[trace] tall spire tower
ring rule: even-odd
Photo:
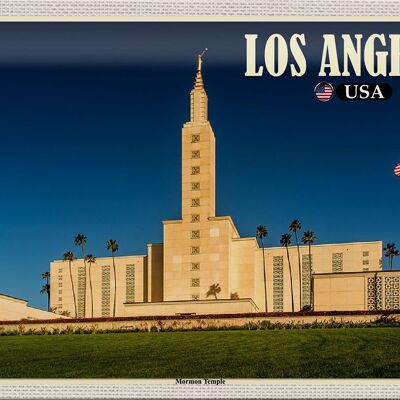
[[[220,233],[218,222],[213,220],[215,216],[215,136],[208,118],[207,94],[204,88],[202,69],[204,50],[197,58],[198,64],[193,88],[190,92],[190,120],[183,125],[182,130],[182,214],[181,219],[172,221],[164,221],[164,253],[163,274],[164,278],[163,297],[164,301],[183,300],[204,300],[209,286],[217,281],[227,292],[228,288],[225,277],[220,276],[220,269],[227,263],[218,257],[222,246],[218,239]]]
[[[194,223],[207,220],[207,218],[215,216],[215,137],[211,126],[208,120],[208,98],[204,86],[202,74],[202,66],[205,49],[202,53],[198,55],[198,63],[194,85],[190,93],[190,121],[184,124],[182,131],[182,216],[183,222],[189,222]]]
[[[164,221],[163,273],[164,278],[163,301],[188,300],[203,300],[207,298],[207,291],[212,284],[218,282],[223,288],[221,295],[228,296],[229,287],[226,274],[220,272],[228,263],[224,253],[228,254],[228,228],[221,229],[222,222],[215,220],[215,137],[210,123],[208,119],[208,100],[202,76],[204,50],[199,56],[194,85],[190,93],[190,120],[182,126],[182,214],[180,220]],[[224,238],[225,242],[221,243],[220,236]]]
[[[201,69],[202,69],[202,58],[207,49],[205,49],[202,53],[198,55],[198,64],[194,86],[190,94],[190,107],[191,105],[190,114],[190,122],[195,123],[199,123],[204,122],[208,120],[208,100],[206,92],[205,92]]]

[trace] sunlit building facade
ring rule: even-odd
[[[280,247],[268,247],[262,250],[255,237],[241,237],[231,217],[216,215],[215,197],[215,137],[208,115],[208,100],[203,81],[200,58],[193,88],[190,93],[190,119],[182,126],[182,210],[180,220],[163,220],[163,234],[164,240],[162,244],[148,244],[147,253],[143,255],[115,257],[115,268],[111,257],[97,258],[95,263],[87,266],[81,258],[70,262],[58,260],[51,262],[51,307],[58,312],[67,312],[72,316],[93,317],[196,314],[216,314],[258,312],[287,312],[299,310],[312,305],[315,310],[365,310],[379,308],[398,308],[398,272],[382,272],[382,243],[379,241],[312,245],[310,254],[308,246],[289,247],[290,271],[286,248]],[[390,282],[389,289],[385,291],[385,282]]]

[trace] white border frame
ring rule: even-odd
[[[109,0],[0,0],[0,16],[12,19],[39,18],[69,18],[73,19],[92,18],[130,18],[170,19],[176,17],[186,19],[190,16],[203,19],[238,18],[291,17],[305,16],[322,17],[387,17],[400,16],[400,5],[399,0],[245,0]]]
[[[50,399],[58,400],[71,399],[166,399],[265,399],[396,399],[400,398],[400,380],[331,380],[283,379],[279,380],[265,379],[227,379],[225,384],[219,386],[203,385],[179,385],[172,379],[158,380],[102,380],[89,379],[75,380],[13,380],[0,381],[0,399],[25,399],[29,400]]]
[[[296,21],[303,22],[337,22],[342,21],[373,22],[393,22],[400,21],[400,0],[220,0],[83,0],[0,0],[0,22],[59,22],[115,22],[119,21],[188,22],[232,21],[241,22],[271,21],[280,22]],[[179,398],[196,399],[214,398],[229,399],[361,399],[400,399],[400,379],[390,380],[313,380],[227,379],[225,385],[216,386],[204,385],[178,385],[175,380],[168,379],[162,380],[26,380],[20,379],[0,380],[0,399],[130,399],[135,398],[146,399]]]

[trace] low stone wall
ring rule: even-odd
[[[180,315],[197,315],[195,316],[207,315],[248,314],[255,313],[259,309],[251,298],[243,298],[239,299],[211,299],[203,300],[150,302],[142,303],[125,303],[124,315],[127,317],[145,317],[151,315],[167,316],[172,317]]]
[[[343,323],[371,323],[382,317],[382,315],[390,316],[399,322],[400,314],[394,313],[383,313],[355,314],[351,314],[315,315],[272,316],[255,314],[240,316],[241,315],[219,317],[215,316],[211,317],[191,317],[161,318],[155,319],[154,317],[144,318],[119,318],[102,320],[97,319],[46,321],[15,321],[11,322],[7,321],[0,322],[0,332],[20,331],[21,333],[26,332],[41,332],[45,331],[49,332],[67,330],[100,330],[131,331],[138,330],[142,331],[161,330],[181,330],[222,328],[239,327],[251,324],[258,324],[262,322],[267,321],[272,324],[295,324],[330,323],[334,322]]]

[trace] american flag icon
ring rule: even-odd
[[[326,82],[321,82],[316,85],[314,89],[314,93],[318,100],[324,102],[328,101],[332,98],[334,90],[331,84],[330,84]]]
[[[394,173],[396,176],[400,176],[400,163],[399,163],[395,166],[394,171]]]

